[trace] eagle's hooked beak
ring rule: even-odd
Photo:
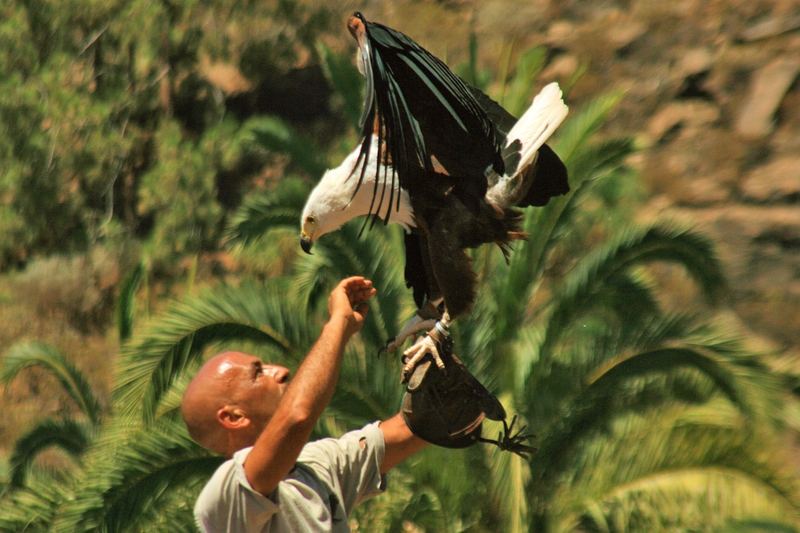
[[[311,256],[311,250],[313,243],[310,237],[303,232],[300,239],[300,245],[303,251]]]

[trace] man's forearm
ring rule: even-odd
[[[387,420],[381,422],[379,427],[383,433],[385,446],[385,451],[383,460],[380,469],[381,473],[385,473],[408,457],[421,450],[427,445],[427,442],[413,434],[404,421],[400,413]]]

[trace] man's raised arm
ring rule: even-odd
[[[245,474],[251,486],[264,495],[269,495],[292,468],[303,447],[307,442],[315,424],[332,397],[339,375],[344,348],[351,337],[360,330],[368,310],[367,300],[376,293],[370,281],[358,276],[345,279],[332,291],[328,302],[329,320],[324,326],[319,338],[301,364],[280,401],[274,414],[256,441],[244,464]]]

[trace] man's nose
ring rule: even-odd
[[[276,382],[281,383],[288,381],[290,374],[290,372],[288,368],[278,365],[271,365],[267,368],[267,372],[271,375]]]

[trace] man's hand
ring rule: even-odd
[[[345,332],[348,338],[359,331],[362,327],[368,311],[367,301],[376,294],[376,290],[372,285],[372,281],[360,276],[354,276],[341,281],[331,293],[328,302],[329,315],[331,320],[341,319],[345,321],[346,327]]]

